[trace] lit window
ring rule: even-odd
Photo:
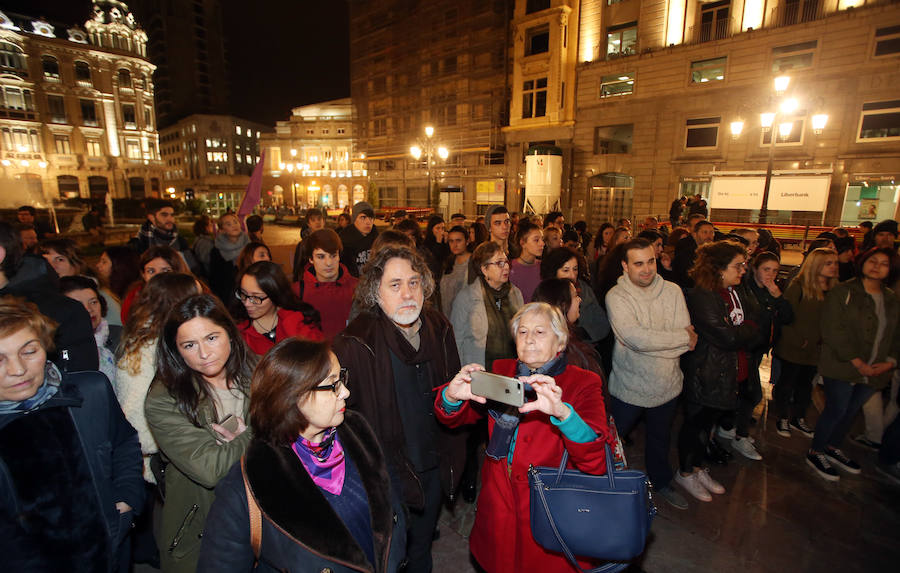
[[[707,118],[689,119],[686,123],[686,140],[685,147],[693,149],[713,149],[717,147],[719,126],[721,120],[720,116]]]
[[[631,55],[637,53],[637,22],[611,27],[607,29],[607,59],[611,59],[619,57]]]
[[[54,135],[54,141],[57,154],[69,154],[71,153],[69,137],[65,135]]]
[[[634,90],[634,72],[626,72],[601,77],[600,92],[599,97],[604,98],[631,94]]]
[[[542,117],[546,115],[547,96],[547,77],[523,82],[522,109],[522,119],[531,118]]]
[[[860,119],[859,133],[857,138],[857,142],[886,141],[900,140],[900,100],[890,100],[863,104]]]
[[[130,140],[126,140],[126,156],[130,159],[140,159],[141,157],[140,144],[138,140]]]
[[[89,156],[93,157],[97,157],[102,156],[102,150],[100,142],[98,139],[86,139],[86,145],[87,151]]]
[[[242,129],[241,127],[236,125],[235,127],[235,131],[238,136],[242,135]]]
[[[727,57],[721,57],[712,59],[692,62],[691,67],[691,83],[698,84],[724,80]]]
[[[625,124],[621,125],[601,126],[595,127],[594,140],[594,154],[597,155],[630,153],[632,147],[633,135],[633,124]]]
[[[817,40],[813,41],[778,47],[773,48],[773,53],[772,73],[779,74],[812,68],[814,56],[817,46]]]
[[[60,73],[58,60],[52,56],[43,56],[42,58],[43,74],[45,79],[52,81],[59,81],[60,77]]]

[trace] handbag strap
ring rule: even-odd
[[[256,562],[258,563],[261,549],[262,525],[261,511],[257,502],[251,490],[246,471],[245,456],[241,456],[241,466],[247,499],[249,519],[250,523],[250,537],[251,545]]]
[[[609,444],[605,442],[604,446],[608,479],[610,489],[615,489],[615,470],[614,459]],[[568,452],[565,448],[561,460],[556,476],[554,487],[558,487],[563,477],[568,461],[569,456]]]

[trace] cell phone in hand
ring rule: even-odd
[[[524,393],[523,384],[517,379],[486,372],[476,371],[470,374],[471,380],[471,390],[473,394],[516,407],[521,407],[524,403]]]
[[[218,424],[233,434],[237,432],[239,427],[239,422],[238,418],[231,414],[230,414]]]

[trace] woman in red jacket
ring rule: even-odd
[[[294,336],[316,341],[323,339],[319,312],[310,305],[299,300],[290,288],[290,283],[279,265],[268,261],[259,261],[249,266],[238,275],[235,297],[242,304],[233,306],[232,311],[241,333],[249,348],[258,355],[263,355],[277,343],[286,338]]]
[[[571,572],[571,566],[563,555],[545,550],[534,541],[530,528],[529,488],[527,474],[529,466],[558,466],[566,449],[569,453],[570,463],[581,472],[598,475],[606,472],[604,445],[611,442],[602,393],[602,381],[596,374],[567,364],[565,349],[569,337],[566,319],[559,310],[545,303],[536,302],[523,306],[511,320],[511,330],[516,342],[518,359],[501,359],[494,362],[493,371],[498,374],[517,377],[534,391],[534,399],[517,410],[494,402],[482,407],[472,403],[486,404],[485,398],[473,395],[470,389],[471,372],[485,369],[479,364],[468,364],[436,395],[435,410],[439,420],[451,427],[474,422],[487,412],[490,439],[482,472],[482,486],[475,523],[470,536],[470,550],[480,566],[489,573],[526,571]],[[583,560],[583,568],[596,565]]]

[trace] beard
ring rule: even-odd
[[[396,325],[406,326],[410,325],[416,321],[419,317],[422,309],[422,305],[416,302],[407,306],[401,307],[387,315]]]

